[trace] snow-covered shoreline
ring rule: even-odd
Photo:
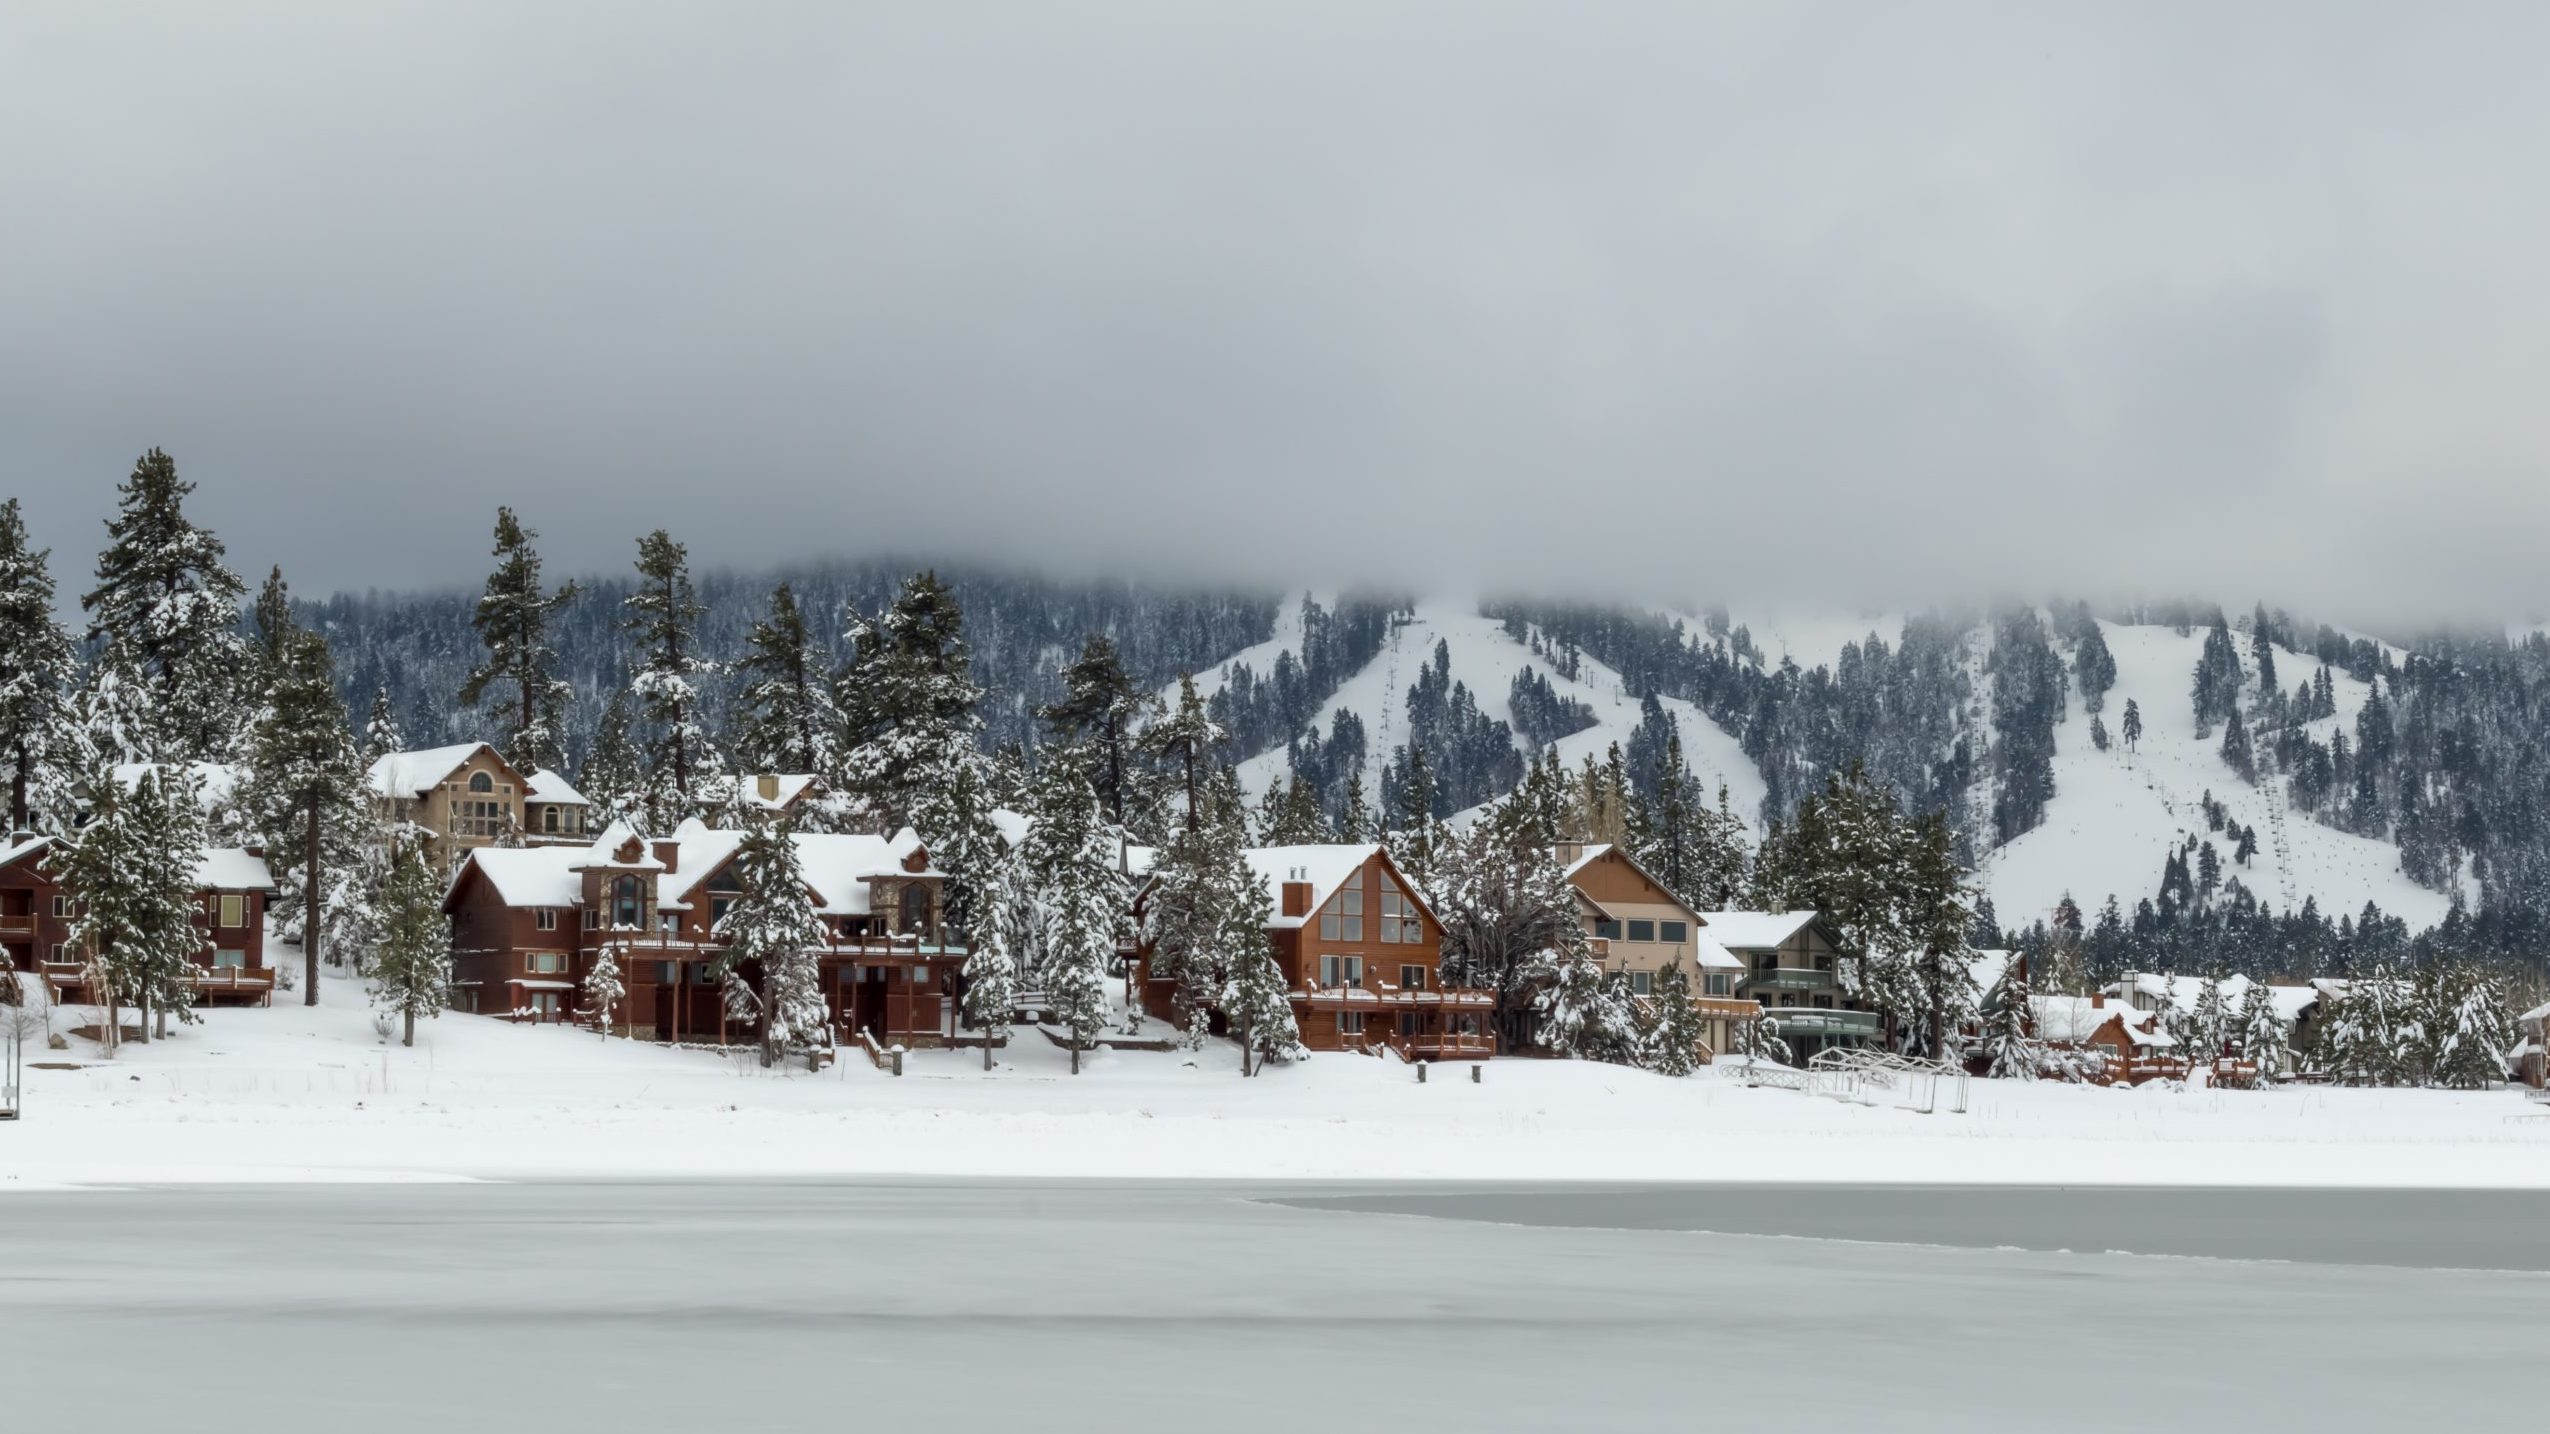
[[[1026,1031],[987,1076],[975,1051],[912,1052],[900,1080],[857,1060],[820,1073],[763,1071],[748,1060],[451,1014],[423,1026],[415,1050],[380,1043],[350,988],[331,980],[322,1007],[211,1011],[204,1025],[106,1062],[77,1051],[30,1054],[30,1060],[79,1068],[28,1070],[24,1120],[0,1128],[0,1191],[135,1183],[851,1176],[1449,1181],[1670,1181],[2550,1188],[2550,1120],[2515,1093],[2294,1089],[2268,1091],[2122,1090],[1974,1081],[1966,1114],[1923,1115],[1740,1086],[1709,1072],[1681,1081],[1607,1065],[1522,1060],[1438,1069],[1424,1085],[1395,1061],[1332,1054],[1244,1081],[1220,1048],[1197,1057],[1104,1051],[1072,1078],[1060,1050]]]

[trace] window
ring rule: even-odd
[[[1833,1009],[1833,1001],[1830,996],[1818,995],[1813,998],[1813,1004],[1818,1009]]]
[[[1380,939],[1386,943],[1420,944],[1423,939],[1422,919],[1413,900],[1404,893],[1393,878],[1385,872],[1380,877],[1381,890]]]
[[[536,992],[529,995],[529,1009],[535,1014],[545,1018],[554,1017],[559,1010],[558,992]]]
[[[929,925],[930,909],[930,890],[925,886],[915,882],[902,887],[899,899],[899,908],[902,932],[908,934],[925,934]]]
[[[1364,1033],[1364,1014],[1359,1012],[1341,1012],[1338,1017],[1338,1028],[1341,1035],[1360,1036]]]
[[[1348,884],[1341,887],[1320,910],[1320,933],[1323,940],[1361,942],[1364,938],[1364,893],[1357,878],[1350,878]]]
[[[1829,972],[1834,969],[1833,959],[1832,955],[1819,955],[1814,958],[1814,969],[1818,971]]]
[[[245,906],[245,896],[237,894],[222,894],[218,902],[218,926],[225,928],[237,928],[246,925]]]
[[[1664,921],[1659,924],[1659,938],[1662,942],[1679,945],[1689,941],[1689,923],[1681,921]]]
[[[490,774],[483,772],[472,773],[469,779],[467,789],[471,794],[491,794],[494,790],[494,784]]]
[[[1320,957],[1321,984],[1325,987],[1361,987],[1363,979],[1363,957],[1351,955],[1325,954]]]
[[[557,929],[558,921],[558,911],[553,908],[539,908],[536,913],[536,929],[543,931],[553,931]]]
[[[563,973],[565,966],[565,958],[562,952],[532,952],[525,956],[525,968],[528,973],[538,975]]]
[[[51,904],[52,915],[58,919],[68,919],[71,915],[72,900],[66,895],[58,894],[52,897]]]
[[[560,830],[559,814],[558,809],[554,807],[544,807],[542,814],[542,829],[544,833],[555,834]]]
[[[1778,967],[1777,953],[1767,952],[1758,956],[1755,960],[1755,968],[1760,971],[1767,972],[1775,971]]]
[[[612,889],[612,924],[617,927],[636,928],[643,924],[643,891],[641,881],[636,876],[621,876],[614,881]]]
[[[1419,991],[1426,989],[1428,970],[1425,966],[1404,964],[1399,967],[1399,984],[1404,990]]]
[[[588,909],[583,912],[583,928],[588,931],[599,930],[601,923],[601,912],[596,909]]]
[[[665,937],[676,937],[680,935],[681,913],[674,911],[660,911],[658,915],[658,932]]]
[[[229,970],[244,969],[246,964],[244,950],[218,950],[214,953],[213,968],[217,970]]]
[[[1704,974],[1704,994],[1721,997],[1730,995],[1732,982],[1730,974],[1722,972],[1712,972]]]
[[[1633,919],[1627,922],[1627,939],[1633,942],[1652,943],[1656,938],[1656,922],[1650,919]]]
[[[1654,972],[1639,970],[1628,973],[1631,992],[1639,996],[1648,996],[1653,994],[1654,986]]]
[[[1597,939],[1616,941],[1621,939],[1623,927],[1621,921],[1609,919],[1597,919],[1594,926],[1594,933]]]
[[[712,928],[723,921],[732,904],[733,898],[725,896],[713,896],[710,903],[710,919]]]

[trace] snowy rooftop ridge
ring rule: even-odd
[[[1382,850],[1377,844],[1314,844],[1249,848],[1243,853],[1274,906],[1268,924],[1271,929],[1294,929],[1305,925],[1346,879]],[[1312,888],[1307,911],[1289,917],[1282,910],[1281,887],[1286,882],[1306,882]]]
[[[481,741],[427,749],[388,753],[375,761],[367,773],[367,783],[375,796],[419,798],[431,791],[456,769],[482,749],[489,749],[489,744]]]
[[[1757,950],[1773,948],[1791,939],[1817,919],[1818,912],[1810,911],[1775,913],[1730,910],[1699,913],[1705,929],[1710,937],[1729,950]]]
[[[526,780],[525,789],[526,800],[530,802],[564,806],[590,806],[590,801],[566,780],[563,774],[553,770],[544,769],[531,774]]]

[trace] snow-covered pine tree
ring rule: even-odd
[[[2138,707],[2134,699],[2128,698],[2121,722],[2121,737],[2129,753],[2135,750],[2142,734],[2143,726]]]
[[[1273,915],[1272,901],[1241,851],[1225,841],[1216,858],[1220,865],[1219,883],[1224,889],[1216,946],[1229,977],[1220,999],[1241,1047],[1243,1078],[1259,1073],[1267,1062],[1288,1063],[1306,1057],[1287,984],[1264,932]],[[1235,831],[1226,814],[1214,827],[1227,837]]]
[[[2284,1024],[2276,1012],[2269,986],[2265,981],[2251,980],[2239,1006],[2233,1040],[2240,1058],[2253,1062],[2262,1081],[2281,1071],[2287,1037]]]
[[[920,779],[914,790],[910,820],[930,852],[933,866],[944,874],[942,913],[950,940],[964,940],[997,906],[1000,885],[1013,857],[993,817],[996,806],[992,765],[980,750],[968,725],[946,730],[940,751],[915,763],[911,769]]]
[[[1378,839],[1377,822],[1368,802],[1360,764],[1349,773],[1337,825],[1337,839],[1342,842],[1360,844]]]
[[[910,823],[929,786],[939,780],[954,740],[979,741],[980,724],[974,709],[982,690],[972,682],[963,615],[953,592],[930,571],[908,577],[892,603],[873,623],[853,615],[848,634],[853,655],[836,688],[846,728],[841,777],[844,794],[863,808],[866,821],[887,833]]]
[[[764,1066],[774,1065],[791,1047],[830,1043],[829,1018],[821,986],[818,951],[824,936],[801,867],[797,845],[785,817],[764,817],[754,822],[737,849],[732,868],[740,889],[714,930],[725,944],[713,968],[721,984],[728,1018],[755,1024]]]
[[[203,940],[195,925],[194,874],[203,849],[201,813],[193,787],[170,769],[147,770],[127,789],[102,768],[89,781],[91,819],[68,840],[57,870],[78,911],[68,935],[101,1010],[100,1037],[110,1056],[121,1040],[120,1010],[127,1002],[139,1009],[141,1040],[149,1040],[152,1016],[174,1009],[182,1020],[192,1020],[193,977]]]
[[[251,610],[252,635],[249,652],[255,663],[252,700],[259,700],[276,679],[285,657],[285,650],[291,636],[297,629],[288,588],[279,565],[274,565],[270,571]]]
[[[1385,838],[1394,862],[1423,892],[1432,892],[1436,879],[1435,867],[1439,853],[1452,839],[1434,811],[1435,783],[1423,746],[1411,743],[1405,750],[1405,774],[1399,785],[1399,805],[1394,822]]]
[[[1698,1010],[1694,1004],[1689,977],[1679,959],[1668,964],[1657,976],[1647,1009],[1647,1019],[1639,1035],[1640,1063],[1648,1069],[1669,1076],[1687,1076],[1699,1067],[1703,1030]]]
[[[441,909],[441,883],[432,870],[418,841],[400,841],[391,850],[388,876],[381,893],[381,937],[371,962],[375,1007],[401,1017],[401,1045],[412,1046],[417,1017],[434,1017],[444,1008],[451,980],[452,938],[450,922]]]
[[[831,683],[791,584],[781,583],[772,593],[767,614],[748,632],[746,655],[734,665],[744,681],[735,698],[735,759],[746,772],[836,774],[843,719]]]
[[[1164,770],[1176,790],[1177,807],[1163,823],[1193,824],[1215,756],[1228,741],[1228,733],[1210,717],[1196,691],[1192,674],[1183,674],[1176,706],[1144,732],[1140,746],[1147,757]]]
[[[366,772],[382,757],[405,749],[405,741],[391,706],[388,688],[383,686],[376,689],[358,750],[358,761]]]
[[[185,516],[182,503],[194,486],[179,479],[173,461],[156,447],[143,455],[119,490],[119,513],[107,523],[111,541],[96,563],[96,586],[81,599],[89,618],[86,640],[101,649],[99,660],[139,687],[135,711],[147,725],[140,735],[148,760],[177,763],[227,760],[234,753],[249,700],[250,663],[238,631],[244,583],[223,564],[224,545]]]
[[[2434,1029],[2431,1080],[2450,1089],[2475,1090],[2497,1085],[2506,1079],[2505,1052],[2515,1044],[2516,1027],[2494,974],[2474,963],[2455,961],[2439,983],[2441,998],[2431,1020]]]
[[[372,835],[368,796],[341,701],[335,689],[328,646],[318,633],[295,629],[283,643],[272,684],[249,742],[249,777],[242,799],[274,850],[287,856],[288,887],[297,887],[305,962],[305,1005],[319,1004],[319,959],[325,942],[329,896],[350,907],[369,900],[360,883],[341,879],[360,864],[363,849]]]
[[[1043,983],[1049,1002],[1070,1036],[1073,1074],[1079,1073],[1081,1054],[1108,1025],[1107,975],[1130,896],[1115,846],[1093,790],[1077,760],[1049,760],[1036,782],[1034,821],[1020,855],[1025,876],[1035,891],[1042,920]]]
[[[606,703],[578,778],[578,789],[594,804],[594,820],[605,823],[617,819],[636,820],[643,814],[646,788],[644,759],[634,740],[626,692],[614,692]]]
[[[624,601],[624,628],[639,646],[640,660],[630,679],[630,691],[646,734],[646,809],[650,831],[669,832],[683,820],[703,814],[709,804],[708,780],[722,764],[704,719],[699,681],[715,667],[698,655],[694,629],[705,607],[697,600],[688,569],[686,549],[660,528],[638,539],[637,586]]]
[[[1987,1074],[1993,1077],[2034,1081],[2043,1063],[2043,1047],[2034,1034],[2033,996],[2025,962],[2015,960],[2008,966],[1987,1003],[1981,1030],[1983,1054],[1988,1062]]]
[[[1058,745],[1085,746],[1092,752],[1091,780],[1111,823],[1128,830],[1146,804],[1141,798],[1141,774],[1135,760],[1139,728],[1158,706],[1158,700],[1138,687],[1124,667],[1115,642],[1105,634],[1089,634],[1079,657],[1062,670],[1065,696],[1039,710]]]
[[[559,721],[572,692],[558,676],[559,656],[549,643],[550,616],[574,597],[578,589],[571,583],[544,593],[539,555],[533,545],[538,534],[521,526],[510,507],[500,507],[494,531],[496,567],[489,577],[471,620],[487,656],[465,679],[457,697],[463,706],[477,706],[495,695],[502,705],[490,704],[490,714],[509,724],[500,748],[508,760],[526,772],[564,768],[564,753]]]
[[[985,912],[969,934],[968,953],[960,972],[962,988],[960,1015],[966,1025],[983,1039],[983,1069],[992,1070],[994,1046],[1008,1039],[1019,995],[1018,962],[1006,932],[1016,906],[1010,899],[1014,875],[1011,863],[1004,861],[997,870],[984,875]]]
[[[607,1040],[614,1013],[626,998],[626,986],[616,957],[617,943],[606,942],[598,950],[581,983],[581,991],[587,1008],[593,1011],[598,1034]]]
[[[62,750],[71,713],[68,691],[75,664],[69,637],[54,614],[55,587],[48,570],[49,550],[31,549],[17,497],[0,500],[0,761],[8,765],[10,793],[7,819],[12,832],[34,829],[36,793],[45,786],[43,766]]]

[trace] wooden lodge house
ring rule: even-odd
[[[464,1011],[542,1021],[574,1020],[582,1011],[582,983],[604,949],[612,953],[627,995],[610,1024],[631,1037],[669,1042],[739,1042],[751,1038],[726,1021],[715,969],[725,947],[714,927],[741,889],[731,868],[745,834],[692,821],[653,841],[616,821],[587,846],[472,847],[448,888],[443,909],[454,923],[454,1007]],[[953,1033],[955,977],[967,950],[943,928],[942,882],[919,838],[907,828],[896,836],[793,833],[812,906],[826,936],[818,961],[837,1038],[932,1044]]]
[[[1316,1051],[1391,1049],[1410,1059],[1480,1059],[1495,1053],[1492,992],[1445,986],[1440,968],[1441,924],[1383,848],[1373,844],[1318,844],[1248,849],[1246,859],[1270,898],[1272,913],[1264,929],[1306,1048]],[[1150,969],[1151,947],[1146,935],[1135,944],[1135,980],[1147,1012],[1163,1021],[1174,1019],[1174,980]],[[1135,897],[1135,925],[1139,932],[1153,887],[1147,882]],[[1225,1027],[1219,1012],[1212,1018],[1217,1032]]]
[[[1704,1062],[1731,1048],[1738,1026],[1761,1017],[1761,1006],[1754,998],[1737,996],[1734,989],[1748,967],[1710,934],[1706,919],[1676,897],[1615,843],[1561,843],[1555,853],[1573,890],[1596,957],[1606,970],[1624,973],[1636,999],[1652,999],[1658,978],[1668,966],[1681,965],[1689,981],[1692,1002],[1701,1019]]]
[[[195,864],[196,924],[203,937],[194,984],[199,1003],[269,1003],[277,978],[265,952],[265,913],[276,886],[261,852],[253,848],[209,848]],[[76,1001],[89,997],[82,974],[85,959],[71,946],[77,899],[63,888],[48,859],[56,843],[53,837],[21,834],[0,845],[0,948],[13,972],[41,974],[57,1000]]]
[[[379,819],[386,824],[407,829],[422,840],[430,864],[438,871],[453,871],[472,850],[508,844],[584,846],[592,841],[591,803],[556,771],[521,772],[484,741],[385,754],[369,770],[366,781]]]

